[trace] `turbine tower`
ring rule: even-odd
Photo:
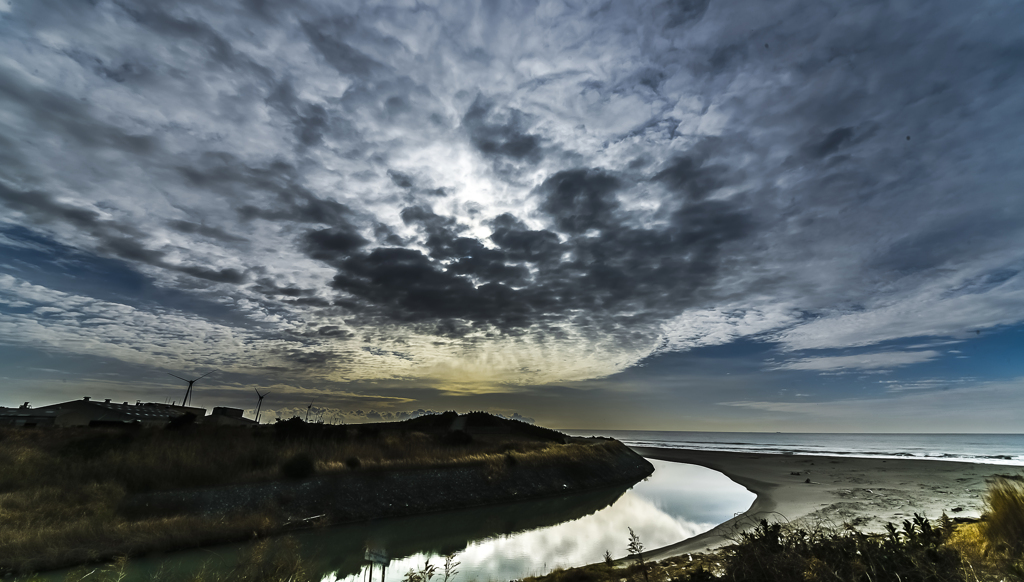
[[[265,396],[269,395],[269,392],[262,394],[258,393],[260,392],[254,388],[258,396],[258,404],[255,415],[255,423],[259,424],[260,413],[262,402]]]
[[[168,373],[174,377],[184,381],[188,383],[188,386],[185,397],[182,402],[182,406],[186,406],[190,403],[192,392],[193,386],[195,382],[218,370],[214,370],[202,375],[195,379],[191,380],[186,379],[176,375]]]

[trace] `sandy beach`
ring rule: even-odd
[[[702,535],[649,552],[650,559],[660,559],[711,549],[731,542],[738,533],[764,519],[810,525],[821,524],[840,526],[850,523],[867,532],[882,531],[887,522],[900,523],[918,513],[935,520],[945,511],[950,517],[977,518],[982,514],[986,480],[995,476],[1020,474],[1022,467],[930,460],[875,459],[817,456],[762,454],[634,447],[635,451],[648,458],[699,465],[721,472],[758,496],[748,510]]]

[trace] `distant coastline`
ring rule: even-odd
[[[651,431],[597,430],[564,430],[566,434],[577,436],[604,436],[618,440],[631,447],[639,447],[767,454],[788,454],[838,457],[843,458],[920,459],[1016,466],[1024,466],[1024,434],[860,433],[768,433],[746,432]]]

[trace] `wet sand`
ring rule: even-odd
[[[853,525],[864,532],[881,532],[887,522],[901,523],[917,513],[936,520],[944,511],[952,518],[978,518],[982,512],[986,480],[995,476],[1020,474],[1021,467],[932,460],[876,459],[798,455],[761,454],[633,447],[636,452],[648,458],[699,465],[721,472],[758,496],[748,510],[704,534],[648,553],[650,559],[660,559],[711,549],[731,543],[740,533],[764,519],[811,526],[819,524],[834,526]]]

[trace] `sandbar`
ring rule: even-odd
[[[989,480],[1000,475],[1019,475],[1022,467],[920,459],[890,459],[731,452],[631,447],[638,453],[647,458],[698,465],[719,471],[758,496],[749,509],[704,534],[644,553],[648,558],[656,560],[713,549],[737,541],[739,533],[754,526],[762,519],[796,524],[802,527],[819,525],[839,527],[849,524],[864,532],[881,532],[888,521],[899,525],[917,513],[936,521],[944,511],[952,518],[979,518],[984,510],[983,496]]]

